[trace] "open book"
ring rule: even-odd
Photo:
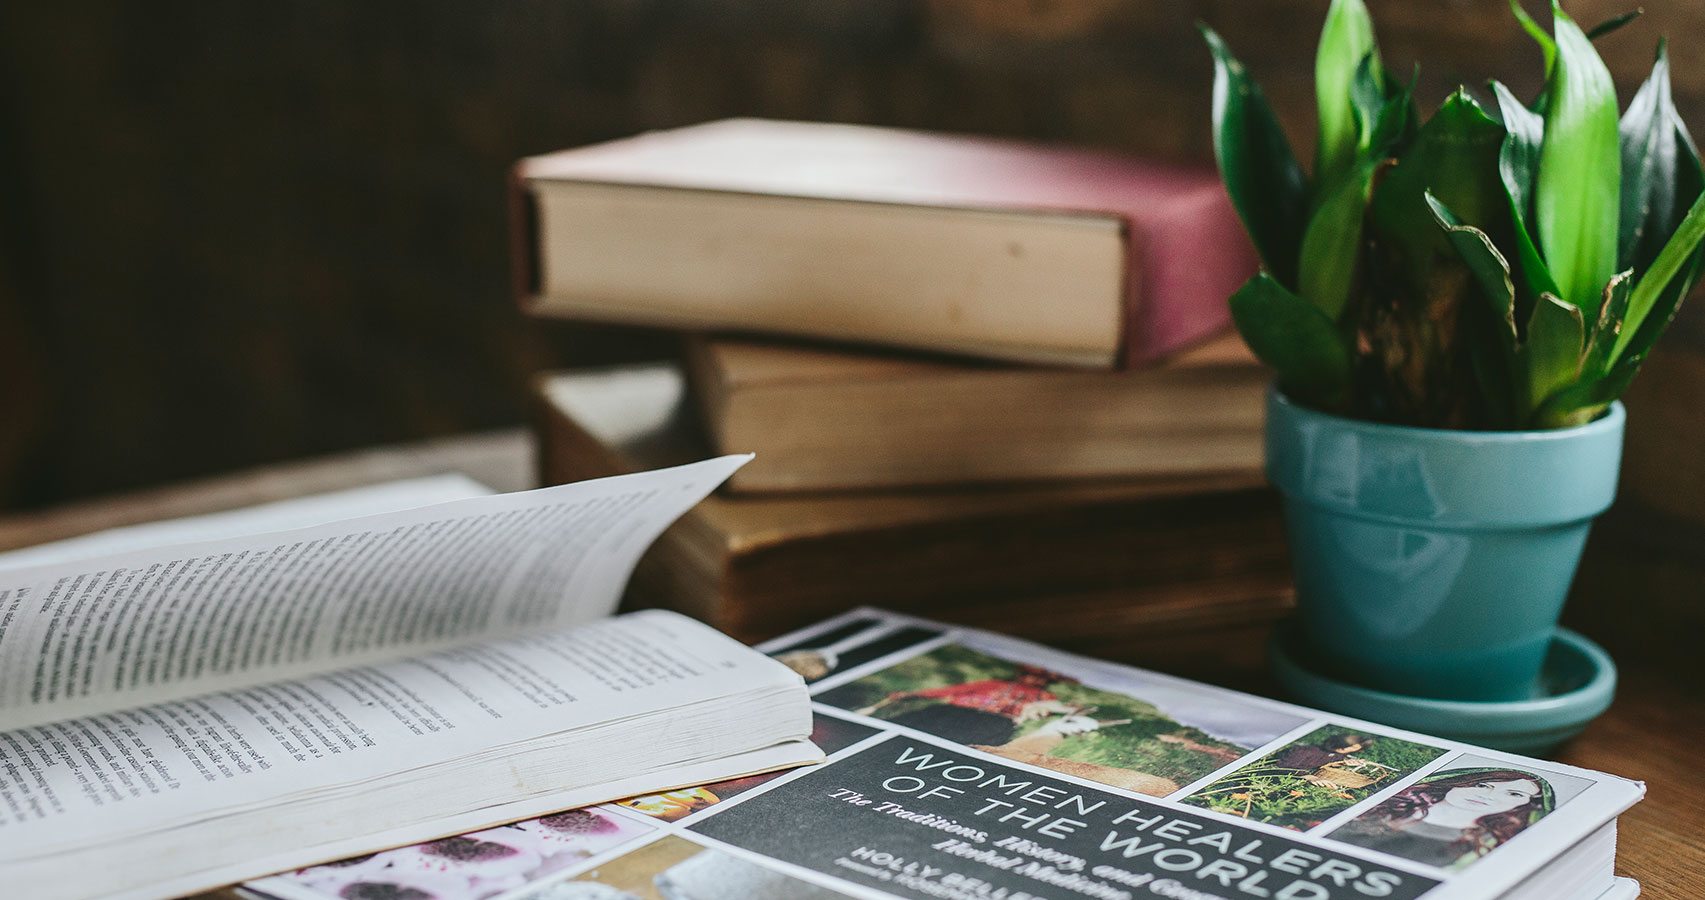
[[[720,484],[747,457],[726,457],[672,469],[507,495],[475,497],[334,522],[150,549],[112,551],[137,535],[66,544],[0,570],[0,865],[5,895],[31,898],[156,897],[199,890],[239,879],[632,794],[786,767],[822,758],[809,741],[809,701],[799,675],[701,624],[661,611],[607,619],[638,556],[670,522]],[[281,510],[275,519],[313,521],[328,506]]]
[[[763,645],[810,681],[815,715],[813,739],[831,755],[823,766],[652,794],[250,882],[238,892],[244,897],[298,900],[405,897],[415,900],[838,900],[846,897],[921,900],[1371,900],[1629,900],[1639,886],[1613,876],[1616,816],[1642,796],[1643,785],[1610,775],[1452,742],[1051,650],[1009,637],[864,608]]]

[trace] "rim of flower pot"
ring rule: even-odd
[[[1286,408],[1290,415],[1334,422],[1338,427],[1364,430],[1408,437],[1414,439],[1433,439],[1454,443],[1501,443],[1576,440],[1597,433],[1623,430],[1626,414],[1621,400],[1614,401],[1600,416],[1585,424],[1555,429],[1487,430],[1433,428],[1387,423],[1324,412],[1291,399],[1274,383],[1268,390],[1272,400]]]
[[[1269,480],[1290,499],[1369,521],[1460,530],[1492,530],[1547,527],[1591,519],[1606,510],[1615,497],[1626,412],[1618,401],[1593,422],[1562,429],[1515,431],[1475,431],[1427,428],[1370,421],[1322,412],[1292,401],[1274,386],[1269,390],[1266,467]]]

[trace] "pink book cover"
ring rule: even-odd
[[[556,179],[975,209],[1109,214],[1123,219],[1128,247],[1122,365],[1142,366],[1224,331],[1229,325],[1228,297],[1257,270],[1257,257],[1213,168],[1167,164],[1094,151],[994,139],[865,126],[733,118],[523,159],[513,173],[516,290],[523,301],[537,289],[528,180]]]

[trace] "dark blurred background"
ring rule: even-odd
[[[819,119],[1022,136],[1207,162],[1210,67],[1193,23],[1212,22],[1261,79],[1306,158],[1312,134],[1312,55],[1326,0],[588,0],[203,3],[4,4],[0,18],[0,506],[28,506],[342,448],[519,423],[525,377],[540,367],[646,357],[670,345],[636,332],[523,323],[511,303],[506,266],[505,173],[517,156],[734,114]],[[1402,72],[1421,59],[1427,111],[1455,84],[1500,77],[1526,96],[1538,88],[1541,60],[1501,0],[1370,0],[1388,65]],[[1662,469],[1672,481],[1651,493],[1653,504],[1689,504],[1705,495],[1700,451],[1676,429],[1698,419],[1705,387],[1705,313],[1698,301],[1635,395],[1628,480]],[[1670,34],[1682,113],[1705,132],[1705,2],[1646,0],[1644,19],[1599,43],[1626,99],[1646,75],[1659,34]],[[1576,0],[1568,6],[1587,25],[1628,9],[1628,0]]]

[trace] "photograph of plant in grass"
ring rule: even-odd
[[[1216,67],[1213,101],[1214,142],[1224,184],[1263,260],[1263,270],[1230,299],[1234,322],[1253,352],[1275,370],[1281,390],[1292,400],[1327,413],[1420,427],[1489,430],[1549,429],[1585,424],[1602,414],[1625,390],[1700,274],[1705,225],[1705,180],[1699,154],[1671,99],[1668,48],[1660,42],[1650,76],[1618,119],[1616,88],[1592,42],[1636,17],[1630,12],[1585,31],[1555,2],[1550,34],[1511,0],[1515,20],[1537,43],[1546,71],[1545,87],[1526,104],[1495,80],[1481,94],[1461,86],[1422,122],[1413,85],[1385,69],[1363,0],[1333,0],[1316,54],[1318,141],[1312,173],[1306,174],[1251,74],[1214,31],[1203,28]]]
[[[1364,800],[1383,787],[1410,774],[1447,752],[1443,749],[1337,726],[1324,726],[1195,791],[1181,802],[1210,810],[1303,832]]]
[[[1018,663],[975,647],[952,643],[820,694],[818,701],[931,734],[1011,760],[1151,796],[1164,796],[1248,754],[1251,749],[1303,724],[1304,719],[1196,686],[1153,680],[1063,658],[1047,661],[1060,670]]]

